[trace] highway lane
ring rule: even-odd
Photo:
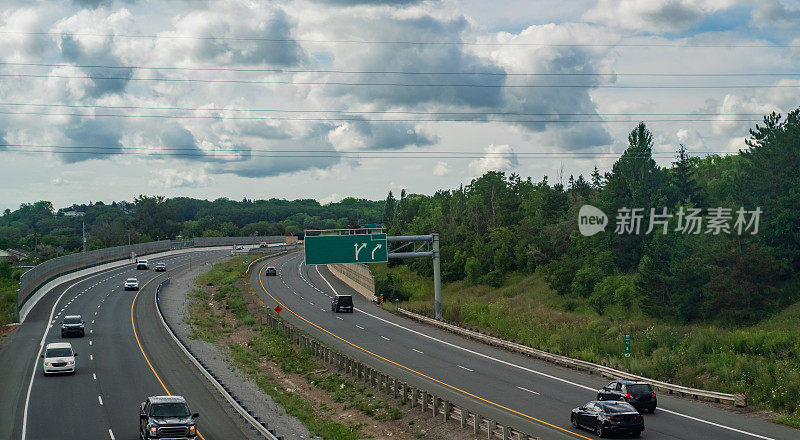
[[[205,439],[235,438],[251,438],[252,434],[223,399],[188,361],[165,332],[157,315],[154,303],[154,294],[157,284],[170,275],[174,276],[187,269],[190,257],[195,265],[207,260],[223,257],[227,253],[217,251],[176,255],[155,260],[167,262],[168,272],[138,271],[130,265],[72,282],[62,290],[61,286],[35,307],[22,329],[28,326],[39,329],[39,338],[33,343],[29,337],[3,350],[2,359],[14,354],[29,359],[38,348],[44,326],[51,312],[55,315],[45,338],[45,343],[61,341],[59,323],[64,314],[80,314],[86,322],[86,337],[67,339],[79,354],[77,361],[77,373],[73,376],[42,376],[40,359],[36,359],[35,373],[30,383],[30,372],[34,364],[27,362],[28,373],[25,382],[31,384],[25,428],[25,439],[88,438],[138,439],[138,405],[146,396],[170,393],[185,395],[193,411],[202,413],[197,427]],[[129,276],[138,277],[142,288],[138,292],[122,290],[122,282]],[[23,429],[22,412],[18,408],[10,438],[21,438]],[[65,293],[53,309],[55,293],[59,294]],[[25,400],[16,398],[17,406]],[[134,334],[135,327],[139,342]]]
[[[568,438],[595,437],[585,431],[573,430],[569,424],[569,410],[593,398],[606,380],[527,358],[480,344],[397,317],[370,304],[354,293],[357,310],[355,314],[332,314],[329,309],[329,298],[333,290],[352,293],[348,287],[330,275],[326,270],[303,266],[301,253],[284,257],[272,264],[278,266],[279,276],[257,278],[260,271],[254,271],[253,286],[261,283],[272,296],[265,296],[268,305],[274,307],[276,300],[331,334],[284,311],[281,316],[299,325],[321,339],[335,344],[348,353],[410,383],[424,385],[455,402],[482,408],[483,415],[547,438]],[[659,409],[655,414],[646,416],[645,438],[663,439],[770,439],[798,438],[798,431],[700,403],[659,394]],[[344,341],[358,345],[362,350]]]

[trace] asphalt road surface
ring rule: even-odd
[[[186,397],[191,410],[199,413],[198,430],[204,439],[252,438],[252,433],[217,392],[186,358],[163,328],[154,305],[154,295],[159,282],[190,267],[223,257],[230,251],[201,251],[159,258],[151,258],[151,270],[138,272],[132,264],[86,276],[60,285],[37,304],[0,354],[0,371],[4,375],[0,385],[0,438],[19,439],[138,439],[138,406],[149,395],[177,394]],[[69,341],[77,354],[75,376],[43,376],[39,351],[42,340],[46,344],[52,342]],[[80,314],[86,322],[86,337],[61,339],[60,322],[64,315]],[[123,291],[123,281],[129,277],[137,277],[140,282],[140,291]],[[167,272],[153,272],[152,266],[157,260],[167,263]]]
[[[571,428],[570,410],[596,398],[596,393],[608,380],[500,350],[395,316],[377,307],[330,274],[324,266],[305,266],[301,251],[260,265],[252,273],[251,282],[269,307],[282,306],[281,316],[311,334],[358,359],[411,384],[424,387],[435,394],[458,404],[462,404],[486,417],[544,439],[570,439],[597,438],[593,433]],[[654,414],[645,415],[645,429],[641,438],[656,439],[714,440],[719,439],[799,439],[800,431],[703,403],[659,394],[659,407]],[[334,292],[353,295],[356,310],[354,314],[330,312],[330,299]],[[266,265],[275,265],[278,270],[278,276],[263,276]]]

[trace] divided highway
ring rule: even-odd
[[[573,439],[596,438],[595,434],[572,428],[569,421],[570,410],[596,397],[596,390],[607,384],[607,380],[493,348],[395,316],[373,305],[336,278],[323,266],[305,266],[302,253],[294,253],[262,265],[252,272],[251,282],[269,307],[282,306],[281,316],[321,340],[335,346],[352,356],[416,386],[421,386],[458,404],[466,403],[484,416],[546,439]],[[659,409],[645,416],[646,429],[641,437],[651,439],[740,439],[800,439],[800,431],[702,403],[659,394]],[[331,313],[329,300],[335,292],[353,295],[356,307],[355,313]],[[276,265],[278,276],[263,276],[266,265]]]
[[[0,354],[0,371],[4,372],[0,386],[0,438],[31,440],[76,438],[97,439],[138,439],[138,405],[149,395],[177,394],[185,396],[193,412],[199,412],[198,429],[202,439],[252,438],[253,434],[218,393],[186,358],[163,328],[154,305],[154,294],[159,283],[188,269],[225,256],[230,251],[199,251],[152,259],[166,262],[167,272],[143,271],[137,271],[133,264],[96,273],[60,285],[39,302]],[[78,355],[75,376],[43,376],[39,355],[40,343],[70,341]],[[61,339],[60,322],[64,315],[80,314],[86,322],[85,338]],[[140,291],[124,291],[122,285],[127,277],[137,277],[140,283]]]

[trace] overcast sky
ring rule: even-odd
[[[57,208],[90,201],[130,200],[141,193],[204,198],[314,198],[324,203],[348,196],[383,199],[389,190],[426,193],[453,188],[492,168],[552,181],[589,173],[595,165],[605,172],[625,147],[627,133],[642,119],[654,133],[657,161],[665,167],[681,142],[694,154],[736,152],[761,113],[790,111],[800,105],[800,5],[797,1],[667,0],[529,1],[302,0],[273,2],[250,0],[98,0],[26,1],[2,0],[0,20],[0,209],[13,208],[24,202],[51,200]]]

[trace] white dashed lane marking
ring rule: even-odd
[[[541,394],[539,393],[522,387],[517,386],[518,389],[531,393],[537,395]]]
[[[417,349],[413,348],[412,349],[412,350],[420,354],[424,354],[423,352]]]
[[[98,395],[98,400],[100,405],[103,405],[102,397]]]
[[[359,326],[361,325],[356,325],[356,327],[363,330],[365,328],[361,326]]]
[[[340,320],[342,320],[344,319],[338,316],[336,318]]]
[[[460,365],[456,365],[460,368],[468,371],[472,372],[475,371],[471,369]]]
[[[93,360],[93,356],[94,355],[90,354],[89,359],[92,360]]]
[[[388,341],[389,339],[390,341],[390,339],[384,336],[382,336],[380,337]]]
[[[98,379],[96,378],[96,374],[94,372],[92,375],[94,380]]]

